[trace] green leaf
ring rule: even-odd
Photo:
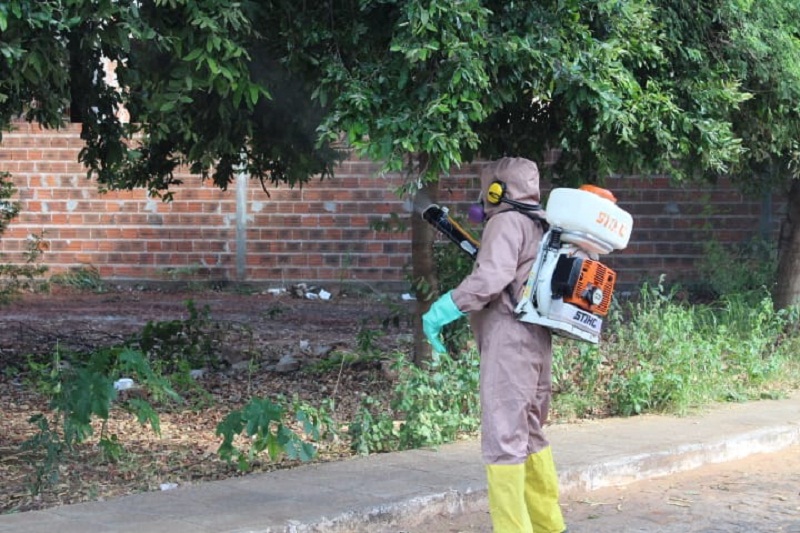
[[[202,55],[204,54],[204,50],[200,48],[195,48],[185,56],[183,57],[183,61],[187,61],[188,62],[193,61],[198,58]]]
[[[249,89],[250,103],[253,107],[257,104],[259,97],[260,90],[259,90],[258,86],[254,85],[250,85]]]
[[[278,440],[276,436],[271,433],[267,435],[267,449],[270,459],[274,461],[279,458],[281,453],[283,452],[284,448]]]
[[[205,57],[206,61],[212,74],[217,75],[220,73],[220,69],[216,61],[211,57]]]
[[[158,414],[149,402],[137,398],[133,398],[128,402],[133,412],[136,416],[138,422],[142,425],[149,423],[155,434],[160,436],[160,420]]]

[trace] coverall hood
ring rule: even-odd
[[[481,196],[484,209],[487,219],[499,212],[508,210],[509,206],[502,203],[498,205],[492,205],[485,201],[489,186],[496,180],[504,182],[506,187],[504,197],[519,202],[530,204],[536,204],[540,203],[539,174],[538,167],[533,161],[523,158],[515,158],[507,157],[487,164],[483,169],[480,180],[481,186]]]

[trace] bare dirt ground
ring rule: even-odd
[[[245,475],[216,456],[222,438],[215,434],[216,425],[233,409],[242,407],[252,396],[298,398],[316,406],[327,400],[333,401],[332,419],[347,424],[365,396],[385,399],[393,388],[385,363],[376,357],[363,357],[364,353],[408,352],[410,344],[409,304],[395,297],[391,300],[370,296],[333,295],[330,300],[312,300],[286,293],[235,294],[223,292],[172,292],[120,289],[99,293],[62,290],[49,294],[29,294],[0,310],[0,513],[19,512],[90,500],[107,499],[130,493]],[[43,453],[23,450],[22,444],[37,432],[29,418],[38,413],[49,413],[47,399],[38,389],[30,361],[43,366],[52,362],[57,351],[60,365],[69,364],[70,354],[123,343],[149,323],[190,319],[186,301],[191,300],[210,326],[221,363],[218,368],[206,368],[196,380],[200,388],[182,405],[160,409],[160,437],[118,407],[112,410],[105,433],[117,436],[125,452],[115,461],[105,460],[98,445],[99,423],[92,437],[60,462],[54,482],[36,493],[36,465],[41,463]],[[335,460],[352,455],[344,438],[333,438],[319,444],[318,461]],[[266,458],[253,462],[253,472],[290,467],[297,463],[285,459],[273,463]]]

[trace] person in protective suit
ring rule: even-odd
[[[559,503],[558,481],[551,449],[543,431],[551,398],[552,345],[550,331],[541,326],[518,321],[512,314],[536,258],[545,227],[543,211],[527,210],[522,204],[537,208],[540,200],[538,168],[534,162],[521,158],[505,158],[488,164],[481,174],[481,198],[486,198],[491,184],[499,180],[504,186],[504,195],[515,207],[502,203],[484,206],[486,221],[474,269],[456,288],[440,297],[423,317],[423,329],[435,352],[446,352],[439,335],[443,326],[467,314],[480,354],[481,445],[482,459],[486,466],[490,512],[494,533],[560,533],[566,530]]]

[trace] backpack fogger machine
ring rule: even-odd
[[[515,309],[517,319],[524,322],[541,325],[562,336],[595,344],[599,342],[604,320],[610,308],[617,273],[600,261],[599,257],[627,247],[633,224],[631,215],[616,205],[616,199],[610,191],[591,185],[585,185],[579,188],[557,188],[552,190],[548,199],[544,216],[548,227],[541,241],[536,259]],[[447,208],[434,204],[423,210],[422,217],[471,257],[476,259],[480,243],[452,219]],[[536,206],[527,206],[490,194],[487,199],[491,204],[507,203],[517,210],[535,213]]]

